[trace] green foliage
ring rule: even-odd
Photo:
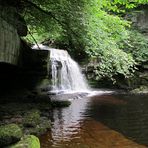
[[[111,0],[113,1],[108,0],[104,0],[103,3],[103,7],[106,11],[110,12],[119,13],[117,14],[121,13],[123,14],[125,13],[131,9],[135,8],[140,5],[143,4],[147,4],[148,2],[148,0],[131,0],[133,1],[127,0]]]
[[[121,18],[119,14],[123,14],[133,8],[137,7],[138,5],[148,3],[148,0],[136,0],[132,1],[122,0],[112,0],[114,1],[106,0],[45,0],[31,0],[35,6],[26,7],[26,13],[25,17],[30,31],[36,40],[40,42],[46,39],[49,39],[60,44],[59,48],[63,48],[63,44],[66,49],[70,51],[73,56],[80,60],[84,57],[89,57],[89,59],[96,59],[96,62],[94,66],[94,71],[97,80],[103,77],[107,77],[113,80],[115,75],[121,74],[127,77],[131,76],[135,70],[136,61],[138,63],[146,61],[147,55],[147,41],[140,34],[129,31],[130,26],[130,22],[126,21]],[[32,37],[28,35],[27,39],[31,39]],[[136,38],[132,37],[136,35]]]
[[[131,30],[129,31],[128,40],[124,40],[122,44],[121,45],[124,51],[128,53],[130,53],[134,56],[133,57],[137,63],[138,64],[140,64],[148,62],[148,38],[147,38],[143,35],[137,31],[135,30]]]
[[[95,65],[94,72],[96,76],[96,79],[99,79],[105,77],[109,78],[115,82],[114,76],[120,74],[125,75],[123,76],[127,77],[131,76],[132,72],[134,72],[134,61],[131,55],[129,54],[127,54],[121,50],[117,49],[112,49],[109,51],[104,52],[103,56],[101,58],[100,56],[100,61],[98,65],[96,67]]]
[[[131,76],[134,71],[134,68],[135,62],[131,54],[128,54],[122,50],[121,49],[118,43],[120,42],[128,39],[128,32],[125,27],[130,27],[130,23],[126,21],[123,20],[117,16],[110,15],[105,12],[101,10],[98,12],[96,11],[95,19],[91,18],[94,20],[90,20],[91,24],[89,25],[87,42],[87,46],[86,50],[90,57],[97,59],[97,61],[94,66],[94,70],[95,76],[96,79],[100,79],[103,77],[107,77],[115,81],[114,76],[120,74],[125,75],[123,76],[127,77]],[[93,16],[94,14],[94,10],[92,14]]]
[[[47,38],[58,41],[62,43],[63,42],[74,48],[79,44],[79,46],[81,45],[79,40],[81,40],[82,33],[84,33],[83,30],[83,5],[83,1],[76,1],[68,0],[70,1],[64,0],[49,0],[51,1],[46,0],[44,1],[34,0],[33,2],[38,6],[44,10],[52,13],[52,15],[47,15],[44,13],[42,13],[34,8],[33,10],[28,9],[27,14],[25,18],[29,25],[29,27],[33,35],[35,34],[35,37],[39,35],[40,36],[41,34],[42,38],[39,38],[39,42],[40,41],[44,39]],[[31,39],[31,37],[28,38]],[[33,11],[34,13],[31,12]]]

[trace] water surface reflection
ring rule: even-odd
[[[148,105],[147,96],[136,96],[138,97],[133,96],[123,95],[103,94],[87,98],[73,100],[71,106],[66,108],[60,109],[54,109],[52,112],[52,120],[53,118],[52,125],[53,123],[52,129],[45,134],[40,137],[41,145],[42,148],[93,148],[134,148],[132,147],[142,148],[147,147],[143,145],[148,145],[148,134],[147,136],[148,130]]]
[[[148,146],[148,95],[117,95],[112,97],[116,98],[120,99],[120,100],[125,102],[125,105],[115,105],[107,103],[99,103],[98,97],[93,97],[91,103],[91,110],[89,110],[89,113],[95,120],[100,121],[112,129],[117,131],[121,133],[130,139],[142,144],[144,144]],[[103,96],[103,98],[108,98],[107,96]]]

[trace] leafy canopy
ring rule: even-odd
[[[26,38],[32,42],[34,42],[33,36],[39,42],[49,39],[53,41],[58,48],[64,48],[68,50],[72,56],[79,60],[85,57],[90,60],[95,59],[94,72],[96,76],[95,78],[99,79],[103,77],[108,77],[114,80],[114,76],[120,74],[125,75],[123,76],[128,77],[134,72],[136,63],[140,63],[147,60],[147,42],[142,35],[133,31],[129,31],[130,25],[131,23],[121,18],[121,14],[125,13],[131,9],[136,7],[141,4],[147,4],[148,0],[134,0],[130,1],[126,0],[74,0],[31,0],[33,1],[24,0],[25,8],[25,18],[29,29],[32,35]],[[137,34],[137,38],[133,38],[133,35]]]

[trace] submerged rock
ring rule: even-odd
[[[49,129],[51,128],[51,124],[50,120],[46,117],[41,117],[40,114],[41,114],[39,110],[32,110],[28,112],[27,112],[24,117],[23,123],[24,129],[25,134],[30,134],[39,135],[44,133],[48,130],[46,129]]]
[[[22,137],[21,141],[20,141],[17,143],[9,147],[10,148],[40,148],[40,144],[39,140],[36,136],[32,135],[27,135],[23,137]]]
[[[18,125],[14,124],[10,124],[6,125],[0,126],[0,147],[6,146],[10,144],[14,143],[20,140],[22,136],[22,131]]]
[[[26,134],[31,134],[39,136],[39,135],[43,134],[48,130],[51,128],[51,124],[50,120],[45,117],[40,119],[40,123],[37,125],[35,126],[37,127],[34,127],[26,128],[25,131]]]
[[[39,125],[40,119],[40,112],[37,110],[32,110],[30,111],[26,113],[25,113],[24,117],[23,124],[25,127],[35,127],[38,123]]]

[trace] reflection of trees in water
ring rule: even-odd
[[[97,96],[99,97],[92,98],[89,100],[80,99],[74,100],[71,106],[67,108],[61,109],[56,109],[52,112],[53,114],[53,127],[51,132],[46,135],[46,141],[44,138],[44,148],[52,147],[55,148],[55,147],[62,148],[77,148],[86,147],[86,148],[90,147],[95,148],[102,147],[117,148],[122,147],[120,148],[131,147],[146,148],[145,146],[141,145],[138,144],[127,138],[121,134],[109,128],[100,122],[98,121],[102,121],[104,123],[108,122],[108,125],[113,124],[115,128],[120,123],[119,127],[128,128],[128,121],[121,123],[123,122],[118,119],[122,119],[118,116],[121,115],[120,109],[125,108],[122,110],[126,110],[126,107],[130,107],[125,103],[127,101],[120,100],[116,97],[112,96]],[[138,104],[135,105],[138,106]],[[127,116],[127,114],[124,115]],[[128,109],[127,112],[129,111]]]
[[[97,99],[94,100],[96,101],[92,101],[91,108],[91,113],[94,119],[100,121],[112,129],[113,129],[121,133],[130,139],[143,144],[148,145],[148,100],[146,95],[144,96],[139,96],[141,95],[135,96],[131,95],[127,96],[126,95],[122,96],[117,96],[113,98],[122,98],[122,100],[112,104],[108,103],[99,103],[102,101],[97,101]],[[124,100],[128,103],[122,104],[120,103]]]
[[[97,96],[90,99],[75,99],[72,103],[70,107],[61,109],[56,109],[52,111],[53,117],[53,122],[52,131],[47,133],[47,135],[43,137],[41,143],[43,146],[43,148],[54,147],[63,148],[70,148],[93,147],[91,148],[102,147],[116,148],[123,147],[133,147],[144,148],[147,146],[140,145],[132,141],[134,140],[140,143],[141,142],[145,144],[142,140],[146,140],[148,136],[146,136],[147,132],[147,126],[146,122],[148,118],[147,116],[144,121],[144,117],[148,112],[148,110],[146,111],[148,104],[148,100],[142,98],[144,102],[142,103],[139,98],[136,102],[136,98],[133,100],[128,97],[123,99],[117,99],[120,97],[111,95],[109,96],[104,95],[100,96]],[[141,135],[144,135],[143,139],[140,139]],[[127,138],[133,139],[131,141]],[[132,133],[134,135],[129,135]]]
[[[66,108],[60,109],[54,109],[53,112],[53,117],[52,134],[52,138],[55,142],[59,142],[64,140],[68,140],[70,141],[72,135],[74,135],[78,133],[80,129],[80,123],[84,117],[83,115],[87,107],[87,103],[89,102],[89,99],[85,98],[86,99],[79,99],[73,100],[71,106]]]

